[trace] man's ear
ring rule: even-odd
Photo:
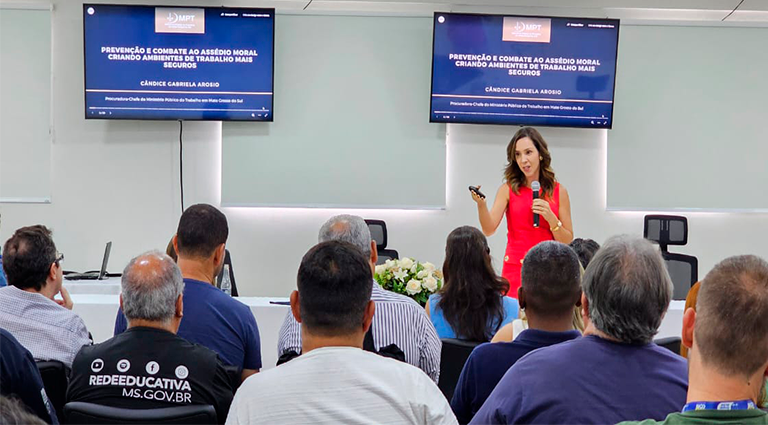
[[[588,322],[589,318],[589,303],[584,293],[582,291],[580,299],[581,309],[582,318],[585,325],[585,327]]]
[[[581,307],[582,305],[582,296],[583,294],[581,290],[580,289],[576,298],[575,306],[577,307]]]
[[[373,300],[369,300],[367,305],[365,311],[363,318],[363,331],[367,333],[370,328],[375,311],[375,304]]]
[[[172,243],[177,256],[177,259],[179,255],[178,242],[178,236],[179,235],[175,234],[172,239]]]
[[[378,254],[376,241],[372,240],[371,243],[371,252],[370,259],[371,263],[375,266],[377,264],[378,258]]]
[[[57,277],[57,268],[60,267],[56,262],[52,262],[50,266],[47,278],[46,277],[47,281],[56,281]]]
[[[183,317],[183,295],[179,295],[176,301],[175,306],[175,315],[178,319]]]
[[[681,339],[681,343],[686,347],[690,349],[693,347],[694,332],[696,311],[692,308],[688,308],[684,313],[683,319],[683,323]]]
[[[225,244],[222,244],[218,246],[214,252],[214,263],[217,267],[224,262],[226,254],[226,251]]]
[[[295,289],[290,296],[290,303],[291,311],[295,319],[299,323],[301,323],[301,316],[299,298],[299,292]]]
[[[518,298],[519,308],[522,310],[526,308],[526,305],[525,292],[522,286],[518,288]]]
[[[119,305],[120,311],[124,311],[123,306],[123,301],[122,294],[119,294]]]

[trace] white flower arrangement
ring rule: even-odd
[[[443,284],[443,277],[441,272],[436,269],[435,265],[428,262],[421,263],[411,258],[404,258],[397,260],[388,260],[383,264],[376,266],[375,271],[374,278],[384,289],[411,297],[424,307],[430,295],[440,290]]]

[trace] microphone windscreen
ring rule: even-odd
[[[540,191],[540,189],[541,187],[539,182],[537,181],[533,181],[531,185],[531,189],[536,192]]]

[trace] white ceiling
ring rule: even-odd
[[[311,0],[271,0],[89,0],[94,3],[123,3],[146,4],[231,6],[246,7],[273,7],[280,13],[339,14],[430,16],[436,11],[442,11],[563,16],[606,17],[622,19],[626,23],[665,22],[674,24],[709,25],[721,22],[742,0],[460,0],[453,2],[442,0]],[[736,12],[728,17],[725,25],[768,26],[768,0],[744,0]],[[0,5],[37,3],[58,4],[75,0],[0,0]]]

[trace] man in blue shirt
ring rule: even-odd
[[[533,350],[577,338],[581,335],[579,331],[574,330],[572,318],[575,305],[580,305],[581,291],[580,287],[581,273],[578,257],[574,251],[566,245],[555,241],[545,241],[532,248],[526,255],[522,267],[521,286],[518,292],[520,307],[525,310],[529,328],[521,333],[513,342],[485,343],[474,349],[464,366],[451,401],[451,406],[460,423],[468,423],[480,408],[509,368],[519,359]]]
[[[176,234],[173,239],[174,248],[178,256],[178,265],[182,273],[185,285],[183,298],[184,316],[178,331],[179,336],[191,342],[200,344],[217,352],[224,363],[240,368],[242,381],[259,370],[262,366],[259,331],[254,317],[249,307],[231,297],[215,287],[215,280],[223,266],[225,255],[225,245],[228,235],[228,225],[225,215],[209,204],[197,204],[187,208],[181,216]],[[117,315],[115,327],[115,336],[126,330],[127,324],[124,316],[120,310]]]
[[[602,424],[649,418],[660,420],[685,405],[687,388],[687,362],[681,357],[652,343],[672,297],[672,283],[658,249],[646,240],[632,236],[620,236],[609,239],[593,258],[586,270],[582,283],[582,313],[586,326],[583,337],[537,350],[524,356],[509,369],[473,419],[472,424]]]

